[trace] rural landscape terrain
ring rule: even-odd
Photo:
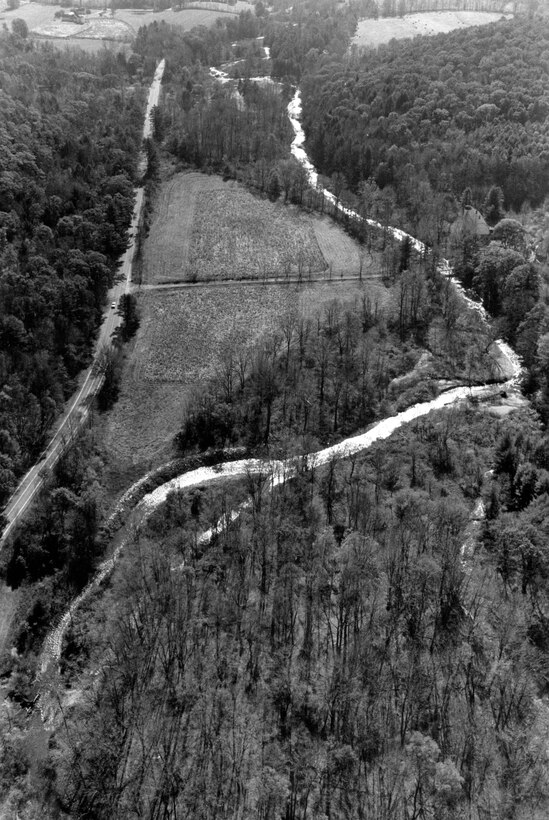
[[[537,0],[310,0],[144,7],[57,6],[8,0],[0,14],[0,520],[0,818],[61,820],[103,818],[286,820],[542,820],[549,813],[549,551],[549,127],[549,13]]]

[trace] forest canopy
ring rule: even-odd
[[[549,61],[549,21],[541,18],[529,19],[524,17],[438,36],[391,43],[344,62],[325,54],[303,78],[303,118],[311,159],[324,174],[342,173],[350,190],[357,192],[361,183],[372,177],[381,189],[390,186],[402,200],[421,183],[428,183],[432,190],[458,194],[470,186],[474,201],[483,201],[491,184],[502,188],[506,207],[518,210],[524,205],[538,206],[549,189],[549,135],[545,124],[549,109],[548,83]]]
[[[91,346],[116,268],[116,261],[127,245],[126,233],[133,207],[133,187],[141,138],[144,98],[139,82],[130,92],[129,81],[138,79],[124,59],[106,50],[95,56],[79,51],[58,51],[47,45],[36,45],[6,31],[0,37],[0,197],[0,504],[6,500],[22,472],[39,454],[52,421],[74,386],[74,378],[90,358]]]

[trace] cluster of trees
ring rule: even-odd
[[[205,169],[211,169],[228,177],[245,176],[256,181],[257,187],[264,191],[269,190],[275,167],[288,153],[292,132],[286,110],[288,98],[271,85],[262,86],[243,80],[236,97],[232,90],[220,86],[207,96],[201,96],[187,111],[177,106],[172,111],[164,145],[183,163]]]
[[[189,69],[199,64],[203,67],[220,64],[231,58],[233,53],[232,42],[256,38],[261,32],[261,22],[252,12],[242,12],[237,16],[218,19],[212,27],[200,26],[184,32],[176,25],[171,25],[163,21],[155,21],[150,25],[140,27],[133,44],[133,51],[144,59],[144,71],[151,75],[160,59],[166,59],[166,67],[162,84],[173,82],[183,94],[189,81]]]
[[[392,190],[399,205],[405,208],[411,192],[424,188],[424,201],[434,192],[458,194],[469,185],[475,201],[482,201],[493,184],[502,188],[506,207],[518,210],[525,204],[540,205],[549,187],[549,145],[545,123],[549,108],[547,95],[549,26],[546,19],[518,17],[513,20],[432,37],[390,43],[350,61],[334,59],[334,54],[324,54],[303,77],[303,114],[308,148],[313,162],[325,175],[342,174],[347,188],[356,193],[361,183],[373,178],[379,188]]]
[[[270,45],[272,62],[272,75],[282,79],[286,78],[294,82],[299,82],[305,70],[316,62],[320,54],[326,52],[343,58],[357,23],[356,11],[350,6],[342,7],[331,0],[324,0],[309,7],[297,7],[287,19],[278,23],[273,21],[265,29],[266,43]]]
[[[546,624],[530,620],[545,596],[534,595],[547,575],[547,551],[542,536],[529,546],[527,533],[506,534],[507,551],[516,550],[508,567],[503,542],[464,566],[461,550],[468,533],[465,497],[477,495],[496,443],[500,477],[513,457],[505,441],[514,433],[471,408],[426,418],[363,455],[314,470],[298,465],[296,478],[268,494],[269,474],[247,478],[250,505],[209,544],[196,543],[196,529],[211,524],[196,493],[174,494],[133,546],[132,569],[111,593],[118,603],[112,622],[99,614],[96,627],[108,660],[86,701],[66,716],[52,752],[49,787],[72,817],[125,818],[137,817],[260,818],[264,820],[362,817],[389,818],[543,817],[549,796],[545,767],[546,710],[536,696],[547,670]],[[547,452],[547,438],[532,430],[537,452]],[[539,515],[548,498],[546,484],[536,497]],[[70,641],[87,647],[80,623]],[[230,509],[235,500],[221,492],[218,507]]]
[[[286,160],[293,133],[287,115],[290,88],[281,91],[270,83],[258,84],[241,79],[236,87],[214,83],[209,73],[209,66],[222,64],[236,53],[248,53],[246,43],[256,48],[260,24],[256,16],[247,11],[234,18],[219,21],[212,29],[200,28],[182,34],[178,28],[161,22],[140,29],[133,48],[143,57],[144,66],[152,67],[161,56],[166,58],[167,66],[163,81],[164,97],[155,121],[155,138],[182,163],[245,180],[254,187],[277,196],[282,189],[278,171],[279,162]],[[293,178],[300,173],[293,163]],[[302,171],[301,192],[306,187]]]
[[[93,55],[55,50],[47,45],[35,46],[5,32],[0,37],[0,107],[3,113],[0,129],[0,507],[7,498],[21,472],[39,455],[54,417],[73,387],[75,376],[89,360],[92,343],[119,255],[126,247],[126,232],[133,206],[133,186],[142,125],[144,99],[139,90],[128,91],[132,68],[108,51]]]
[[[387,415],[402,386],[391,382],[411,370],[427,345],[435,359],[425,382],[411,384],[411,394],[399,398],[399,407],[431,396],[428,385],[435,372],[473,380],[491,377],[489,361],[482,361],[482,349],[488,348],[489,340],[478,325],[476,317],[466,316],[462,306],[444,281],[430,273],[420,261],[405,258],[400,247],[390,247],[384,260],[387,281],[394,280],[389,301],[382,309],[366,297],[347,303],[331,302],[311,318],[288,312],[275,332],[269,335],[252,350],[228,347],[218,373],[190,407],[185,423],[177,438],[178,447],[183,451],[196,447],[201,450],[240,442],[250,448],[270,448],[270,452],[283,451],[290,438],[299,439],[306,449],[340,438],[366,426],[381,415]]]

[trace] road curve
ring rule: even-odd
[[[46,477],[51,471],[88,416],[90,402],[100,389],[103,379],[100,364],[101,358],[112,343],[112,335],[122,322],[122,317],[111,306],[112,302],[118,304],[122,295],[130,292],[132,268],[136,247],[137,230],[142,214],[144,199],[144,187],[137,187],[135,191],[135,198],[131,222],[128,231],[128,246],[122,257],[114,286],[109,290],[107,306],[95,345],[93,361],[90,367],[81,374],[79,388],[68,401],[62,415],[55,425],[52,437],[40,460],[24,476],[2,512],[7,523],[0,538],[0,547],[24,514],[42,486]],[[158,65],[150,88],[143,130],[143,140],[151,135],[151,110],[158,102],[165,63],[163,59]]]

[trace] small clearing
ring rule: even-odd
[[[20,591],[12,589],[3,582],[0,582],[0,654],[6,650],[7,646],[7,639],[10,633],[12,622],[15,616],[20,599]]]
[[[514,15],[494,12],[455,11],[407,14],[401,17],[392,17],[361,20],[358,24],[357,30],[351,43],[359,47],[375,47],[388,42],[392,39],[399,39],[412,38],[420,35],[431,36],[441,33],[446,33],[455,29],[488,24],[503,18],[510,19]]]
[[[120,20],[113,18],[102,18],[92,17],[83,24],[78,24],[54,20],[50,23],[44,24],[33,29],[33,34],[46,37],[83,39],[129,41],[133,39],[134,31],[129,25]]]

